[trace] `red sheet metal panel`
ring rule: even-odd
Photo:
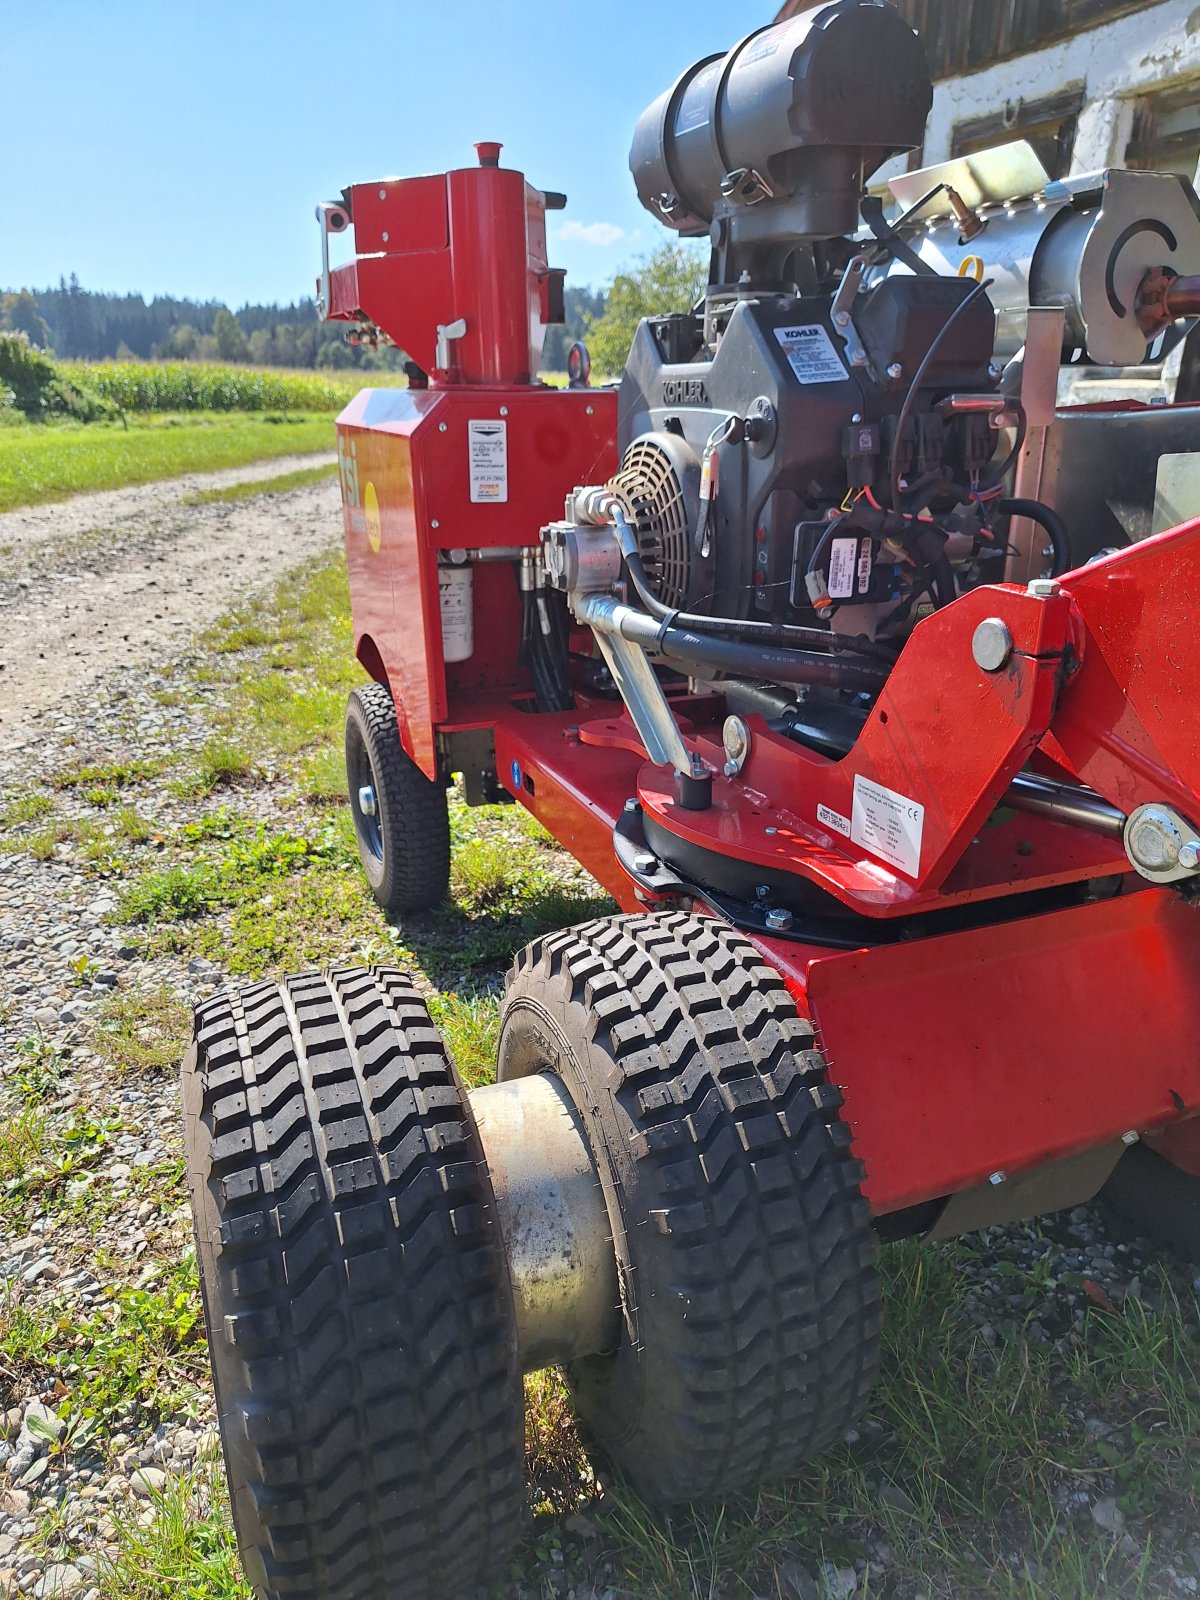
[[[867,1172],[866,1194],[878,1214],[980,1183],[997,1171],[1012,1173],[1110,1141],[1128,1131],[1163,1127],[1200,1108],[1200,912],[1168,892],[1149,890],[1114,900],[966,933],[817,960],[806,970],[802,954],[776,942],[763,948],[806,997],[845,1103],[845,1114]]]

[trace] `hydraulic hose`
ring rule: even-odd
[[[995,509],[1002,514],[1024,517],[1038,524],[1048,536],[1053,552],[1053,563],[1050,576],[1058,577],[1070,570],[1073,564],[1069,535],[1065,523],[1057,513],[1041,502],[1033,499],[1015,498],[998,500],[995,504]]]
[[[669,661],[707,668],[779,684],[805,684],[855,692],[876,692],[887,679],[889,669],[881,664],[846,660],[833,655],[791,650],[770,649],[698,633],[650,616],[631,607],[598,600],[591,603],[603,609],[604,617],[588,615],[586,604],[579,617],[594,626],[601,625]]]
[[[629,577],[645,609],[654,617],[691,632],[787,649],[822,650],[857,655],[892,667],[896,661],[896,652],[869,639],[842,640],[828,630],[791,625],[777,625],[749,620],[714,617],[674,610],[661,602],[653,593],[638,549],[636,537],[622,511],[614,506],[612,513]]]

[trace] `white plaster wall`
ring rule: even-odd
[[[1072,166],[1077,173],[1122,163],[1132,127],[1134,99],[1140,94],[1200,75],[1200,4],[1195,0],[1162,0],[1143,6],[1139,11],[1023,56],[938,84],[928,125],[922,165],[928,165],[950,157],[954,124],[1000,110],[1020,100],[1035,100],[1080,82],[1086,86],[1086,101],[1080,116]]]

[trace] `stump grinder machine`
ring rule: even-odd
[[[1200,1226],[1200,517],[1200,406],[1120,400],[1060,405],[1061,373],[1160,363],[1200,317],[1200,203],[1178,176],[1109,170],[1051,183],[1023,144],[870,185],[881,164],[920,147],[932,90],[920,40],[885,0],[831,0],[692,66],[639,119],[630,161],[641,202],[670,231],[711,240],[710,283],[696,308],[643,320],[619,384],[592,385],[580,347],[564,389],[537,380],[544,327],[562,318],[562,275],[547,265],[545,213],[564,205],[478,144],[478,164],[438,175],[358,183],[321,208],[320,314],[407,353],[411,386],[362,391],[337,427],[357,657],[368,681],[351,696],[345,731],[351,808],[370,887],[387,912],[406,917],[447,894],[451,775],[471,802],[521,804],[608,890],[621,912],[540,938],[515,957],[502,1006],[496,1084],[466,1092],[412,979],[386,967],[340,968],[219,995],[200,1007],[183,1079],[190,1176],[223,1442],[244,1566],[259,1596],[423,1600],[470,1593],[504,1571],[523,1508],[523,1372],[560,1364],[595,1458],[658,1506],[721,1499],[839,1442],[868,1401],[879,1353],[878,1247],[903,1236],[946,1237],[1112,1195],[1146,1227],[1195,1245]],[[332,266],[331,240],[352,230],[353,258]]]

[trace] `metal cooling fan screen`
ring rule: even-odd
[[[681,486],[668,455],[652,439],[645,437],[633,441],[627,450],[622,467],[609,486],[625,503],[627,517],[637,532],[643,564],[657,597],[669,607],[683,607],[687,601],[690,573],[690,536],[686,508]]]

